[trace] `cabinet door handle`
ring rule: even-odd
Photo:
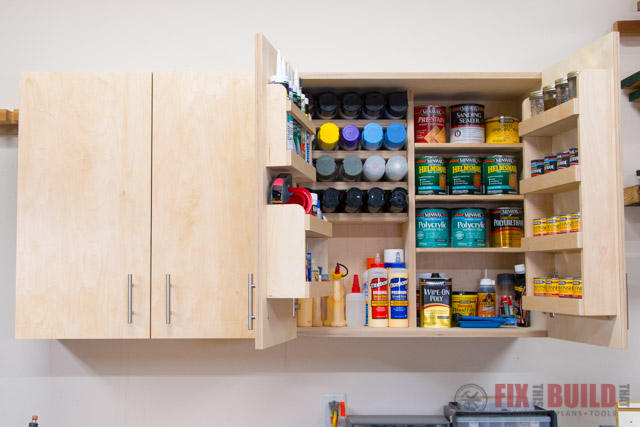
[[[253,321],[257,318],[253,313],[253,289],[257,286],[253,282],[253,274],[249,272],[248,277],[248,330],[253,330]]]
[[[166,274],[166,318],[165,322],[166,324],[170,324],[170,274]]]
[[[132,274],[128,274],[128,324],[132,324]]]

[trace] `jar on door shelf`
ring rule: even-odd
[[[544,105],[543,94],[542,90],[537,90],[529,94],[530,105],[531,115],[534,116],[541,113],[545,111]]]
[[[551,83],[551,85],[544,86],[543,91],[544,111],[547,111],[556,106],[557,106],[557,95],[555,85]]]
[[[569,86],[567,77],[562,77],[554,81],[555,83],[556,95],[557,105],[559,105],[569,101],[570,97]]]

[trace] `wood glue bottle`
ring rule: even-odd
[[[369,316],[368,327],[389,327],[388,313],[389,297],[387,278],[388,280],[387,270],[380,261],[379,252],[376,256],[375,262],[368,271],[369,297]]]

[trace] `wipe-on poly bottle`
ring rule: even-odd
[[[365,327],[365,299],[364,294],[360,292],[359,281],[357,273],[354,277],[351,293],[346,296],[346,321],[348,327]]]
[[[372,267],[368,272],[369,290],[369,307],[370,311],[368,325],[370,327],[389,327],[388,316],[389,293],[387,279],[387,270],[380,261],[380,255],[377,253],[375,262]]]

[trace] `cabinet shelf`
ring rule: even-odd
[[[353,125],[359,128],[362,128],[371,123],[376,123],[383,127],[386,127],[393,123],[399,123],[405,126],[407,125],[407,119],[396,120],[382,119],[378,120],[360,119],[349,120],[345,119],[340,119],[322,120],[316,119],[312,121],[315,125],[319,127],[324,124],[328,123],[332,123],[336,125],[340,128],[343,128],[349,125]]]
[[[515,254],[522,253],[525,251],[521,248],[495,248],[491,247],[477,248],[459,248],[444,247],[440,248],[417,248],[416,251],[417,254],[426,253],[502,253],[506,254],[510,253]]]
[[[408,222],[408,217],[407,213],[380,213],[376,214],[366,213],[357,213],[353,214],[347,213],[335,213],[331,214],[324,214],[327,219],[332,223],[404,223]]]
[[[568,168],[520,181],[520,192],[523,194],[553,194],[575,190],[579,187],[581,179],[580,170],[580,166],[572,166]]]
[[[314,135],[316,134],[316,126],[312,120],[303,113],[297,105],[296,105],[289,99],[286,104],[286,109],[287,113],[291,114],[297,122],[303,126],[306,130]]]
[[[546,297],[544,296],[523,296],[523,309],[527,310],[551,313],[579,316],[585,315],[584,308],[584,304],[582,299],[572,298]]]
[[[415,198],[417,204],[421,204],[434,202],[449,203],[464,203],[475,202],[490,203],[517,202],[524,202],[524,195],[417,195]]]
[[[519,127],[519,132],[521,137],[549,137],[557,135],[577,127],[577,121],[579,114],[578,99],[572,99],[567,102],[561,104],[549,110],[523,121]]]
[[[316,216],[310,215],[305,215],[305,227],[306,237],[310,237],[321,238],[325,237],[328,238],[332,237],[332,226],[331,222],[318,219]]]
[[[305,282],[305,298],[332,296],[333,294],[333,289],[332,282],[328,281],[329,282]]]
[[[439,155],[466,154],[492,154],[515,153],[521,152],[523,148],[523,143],[493,143],[489,144],[483,143],[415,143],[415,150],[416,154],[426,155],[430,154]]]
[[[554,235],[527,237],[523,238],[521,243],[523,251],[538,252],[550,252],[554,253],[569,252],[577,252],[582,250],[582,232],[575,232],[573,233],[569,233]]]
[[[304,187],[314,190],[321,190],[327,188],[334,188],[338,190],[347,190],[353,187],[363,190],[368,190],[375,187],[381,188],[383,190],[392,190],[399,187],[407,189],[408,187],[407,182],[403,181],[399,182],[363,182],[317,182],[305,184]]]
[[[314,182],[316,179],[316,169],[312,164],[308,163],[298,155],[290,150],[286,150],[284,164],[274,165],[267,164],[267,167],[271,170],[280,173],[291,173],[294,181],[299,182]]]
[[[19,110],[17,109],[12,111],[4,109],[0,109],[0,135],[18,135],[18,126]]]
[[[461,328],[457,327],[447,328],[419,328],[415,327],[405,328],[380,328],[358,327],[298,327],[297,331],[298,336],[315,337],[348,338],[461,338],[514,338],[537,337],[547,337],[547,331],[543,329],[529,328],[506,327],[494,328]]]
[[[350,155],[354,155],[362,159],[365,159],[371,156],[376,155],[380,156],[385,159],[388,159],[394,156],[399,155],[403,157],[407,158],[407,150],[400,150],[396,151],[392,150],[377,150],[373,151],[363,150],[352,150],[354,151],[340,150],[327,151],[319,150],[314,150],[312,153],[312,157],[314,160],[318,158],[323,155],[328,155],[336,159],[343,159]]]

